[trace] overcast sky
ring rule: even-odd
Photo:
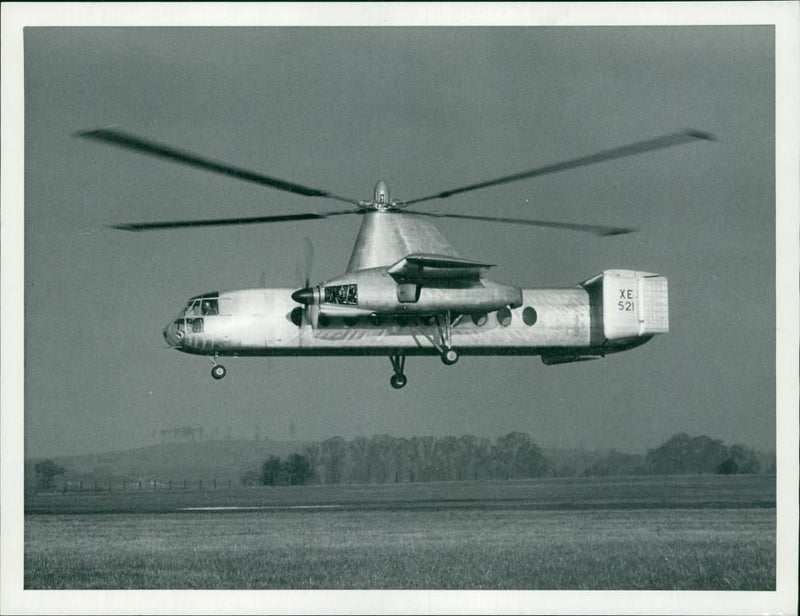
[[[26,457],[132,448],[156,442],[152,432],[188,424],[202,426],[208,436],[289,438],[292,423],[300,440],[387,433],[395,436],[469,434],[493,437],[519,429],[544,447],[608,448],[641,454],[678,432],[702,434],[771,451],[775,445],[775,333],[774,38],[771,26],[749,27],[467,28],[27,29],[25,37],[25,423]],[[637,234],[600,238],[561,231],[442,219],[435,224],[465,258],[499,264],[491,277],[522,286],[571,286],[609,267],[659,272],[670,280],[670,331],[638,349],[593,362],[547,367],[536,357],[464,357],[452,368],[433,358],[408,358],[408,387],[396,392],[387,383],[392,370],[386,358],[229,358],[225,380],[212,381],[209,360],[166,349],[160,331],[192,294],[257,286],[264,271],[268,286],[297,287],[296,265],[305,235],[315,243],[314,281],[344,272],[360,222],[356,216],[248,227],[131,233],[109,229],[106,223],[293,213],[339,206],[222,177],[71,136],[77,131],[110,125],[210,157],[354,198],[368,198],[377,179],[387,180],[394,198],[408,199],[692,127],[716,134],[717,142],[700,142],[419,205],[424,210],[519,217],[639,228]]]

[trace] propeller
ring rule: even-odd
[[[310,276],[313,260],[314,249],[311,241],[308,237],[304,237],[303,244],[303,286],[292,294],[292,299],[299,304],[303,304],[303,308],[295,308],[294,310],[301,310],[299,322],[295,319],[292,320],[298,325],[298,332],[302,325],[310,323],[315,330],[317,328],[319,317],[319,307],[315,299],[315,289],[311,287]]]
[[[305,288],[310,286],[310,275],[313,263],[314,251],[313,244],[307,236],[303,238],[304,274],[303,279]]]
[[[324,219],[340,215],[363,214],[373,209],[394,210],[434,199],[443,199],[458,194],[636,155],[701,140],[711,141],[715,139],[710,133],[690,129],[602,151],[597,153],[447,190],[406,201],[393,201],[389,204],[362,201],[341,196],[328,191],[284,180],[204,157],[112,128],[77,132],[76,136],[94,140],[234,178],[309,197],[324,197],[357,206],[349,209],[304,213],[216,219],[144,222],[111,225],[113,228],[132,231],[235,225]],[[634,229],[518,218],[422,212],[414,212],[419,215],[437,218],[449,218],[517,224],[592,233],[601,236],[615,235],[633,232]],[[297,293],[311,290],[307,285]],[[307,295],[299,295],[304,300]],[[296,299],[300,303],[308,304]]]

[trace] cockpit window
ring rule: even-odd
[[[206,316],[219,314],[218,294],[215,293],[210,296],[197,296],[190,299],[184,311],[184,316]]]
[[[358,293],[357,284],[349,284],[345,285],[337,285],[325,287],[325,302],[327,303],[351,305],[356,305],[358,302]]]
[[[200,302],[197,300],[190,300],[184,312],[184,316],[200,316]]]
[[[218,299],[202,299],[201,302],[201,311],[203,316],[214,315],[218,314]]]

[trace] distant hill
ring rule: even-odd
[[[293,441],[215,440],[166,443],[124,451],[49,458],[67,471],[59,477],[59,481],[72,483],[81,482],[88,487],[96,482],[100,486],[110,483],[121,484],[124,480],[129,484],[140,481],[147,483],[155,480],[161,482],[173,481],[177,485],[184,481],[195,482],[201,480],[208,482],[215,480],[237,482],[246,471],[257,470],[270,455],[283,456],[302,451],[305,443]],[[31,487],[35,482],[34,465],[42,459],[25,460],[25,477],[26,487]]]
[[[131,450],[70,456],[60,456],[47,458],[67,471],[56,478],[57,486],[81,484],[84,490],[96,485],[100,488],[136,485],[140,480],[145,487],[156,481],[160,485],[182,486],[184,482],[196,487],[201,480],[208,487],[215,479],[225,486],[230,478],[232,485],[237,485],[247,471],[260,471],[262,465],[269,456],[287,457],[294,452],[305,453],[308,443],[299,441],[241,440],[204,440],[159,444]],[[544,458],[552,462],[552,470],[547,473],[562,476],[578,475],[602,458],[605,453],[573,449],[545,449]],[[35,483],[34,465],[46,458],[25,460],[25,488],[34,489]]]

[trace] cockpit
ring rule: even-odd
[[[219,314],[219,305],[218,292],[194,296],[189,300],[182,314],[184,316],[209,316]]]
[[[213,292],[192,297],[188,301],[180,316],[167,326],[163,331],[163,335],[166,341],[170,346],[179,347],[183,344],[183,340],[187,333],[202,333],[204,329],[204,317],[219,315],[219,292]]]

